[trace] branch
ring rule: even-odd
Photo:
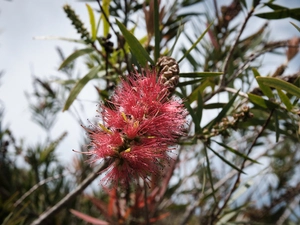
[[[238,186],[240,179],[241,173],[238,173],[236,180],[233,186],[233,187],[225,200],[223,205],[217,212],[213,217],[211,221],[211,224],[213,224],[214,220],[218,217],[225,208],[227,205],[232,195]],[[253,141],[249,149],[248,150],[247,154],[248,156],[251,152],[258,139],[262,134],[266,128],[269,123],[274,111],[274,108],[270,113],[270,114],[265,123],[258,134],[257,135]],[[248,159],[244,159],[241,166],[240,170],[242,170],[245,168],[245,164],[247,160]]]
[[[55,205],[40,215],[39,218],[38,218],[31,223],[31,225],[39,225],[44,224],[46,220],[54,215],[60,210],[68,203],[71,201],[78,195],[91,183],[98,177],[100,172],[106,169],[109,165],[108,161],[105,161],[104,164],[89,176],[75,189],[67,195],[60,201]]]
[[[226,79],[225,78],[226,73],[229,65],[229,62],[237,45],[239,41],[239,39],[243,32],[249,19],[250,19],[253,13],[255,8],[253,7],[248,14],[246,18],[238,35],[235,40],[233,45],[232,45],[228,54],[225,60],[223,70],[222,70],[224,74],[223,75],[221,81],[221,85],[219,86],[225,86]]]

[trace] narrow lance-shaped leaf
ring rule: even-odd
[[[257,81],[258,83],[260,88],[262,91],[269,99],[274,98],[274,96],[270,87],[266,86],[263,84],[258,80]],[[261,76],[257,70],[256,68],[252,68],[253,73],[255,77],[256,78],[261,77]]]
[[[60,70],[65,67],[70,63],[76,59],[77,58],[83,55],[88,54],[93,52],[95,50],[92,48],[84,48],[86,49],[81,49],[76,51],[66,58],[62,63],[59,68],[59,70]]]
[[[217,202],[216,195],[215,197],[215,192],[214,185],[211,172],[209,159],[206,147],[206,146],[205,144],[204,149],[205,154],[207,165],[207,169],[209,177],[210,185],[211,183],[212,194],[215,202]]]
[[[293,23],[294,22],[289,22],[297,29],[300,33],[300,27]]]
[[[294,85],[282,80],[277,78],[265,77],[260,77],[256,79],[259,80],[264,84],[271,87],[278,89],[284,90],[292,95],[296,96],[296,97],[300,98],[300,88],[299,88]]]
[[[95,18],[93,10],[90,5],[86,4],[86,5],[88,12],[90,21],[91,29],[91,36],[93,41],[96,40],[96,27]]]
[[[212,77],[219,76],[223,74],[223,72],[191,72],[189,73],[180,73],[179,76],[181,77],[188,78],[192,78],[207,77]]]
[[[83,88],[88,82],[89,81],[93,79],[97,76],[98,71],[100,70],[100,66],[96,67],[95,67],[81,79],[77,82],[70,92],[68,99],[67,99],[65,104],[63,110],[64,111],[68,110],[71,105],[78,95]]]
[[[285,9],[275,10],[272,12],[267,12],[263,13],[255,14],[255,16],[266,19],[277,19],[292,18],[298,20],[300,20],[300,8],[296,8],[292,9],[284,8]]]
[[[208,148],[218,157],[228,165],[230,166],[239,172],[245,174],[245,172],[244,172],[236,166],[222,156],[211,148],[211,147],[207,145]]]
[[[290,110],[294,107],[293,106],[289,99],[284,92],[279,89],[278,88],[276,89],[281,100],[284,104],[289,112],[290,111],[292,111]]]
[[[239,90],[230,100],[227,104],[221,111],[216,118],[207,125],[207,129],[209,129],[209,130],[224,117],[226,116],[226,114],[228,111],[232,106],[239,93]]]
[[[191,47],[190,49],[185,52],[185,53],[178,62],[179,63],[191,52],[202,39],[207,32],[210,28],[213,23],[211,23],[207,28],[196,41]]]
[[[273,109],[278,107],[278,104],[275,103],[265,99],[257,95],[256,95],[249,93],[248,92],[248,97],[251,102],[263,108],[268,109]]]
[[[276,138],[276,142],[278,142],[280,135],[279,123],[278,114],[276,110],[274,110],[274,114],[275,126]]]
[[[160,55],[160,42],[161,36],[159,26],[159,5],[158,0],[154,0],[154,24],[155,40],[155,44],[154,55],[155,61],[156,63]]]
[[[214,142],[216,143],[228,150],[234,154],[250,161],[254,163],[261,164],[257,161],[252,159],[246,155],[226,145],[222,143],[215,141]]]
[[[128,44],[129,45],[132,52],[135,56],[136,58],[139,62],[142,67],[146,67],[147,66],[147,62],[149,62],[153,65],[154,65],[154,61],[151,58],[147,52],[134,35],[128,31],[124,25],[117,20],[116,21],[116,22],[119,27],[119,28]]]
[[[105,17],[104,14],[104,12],[108,19],[110,15],[109,7],[111,0],[102,0],[102,5],[103,11],[101,16],[103,23],[103,32],[104,36],[107,36],[109,32],[110,27],[109,23]]]

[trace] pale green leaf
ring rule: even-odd
[[[289,22],[297,29],[300,33],[300,27],[293,23],[294,22]]]
[[[261,90],[269,99],[274,98],[274,96],[270,87],[266,86],[258,80],[257,81]],[[261,76],[257,70],[256,68],[252,68],[253,73],[255,77],[256,78],[261,77]]]
[[[294,107],[293,106],[286,94],[284,92],[277,88],[278,89],[276,89],[281,100],[286,107],[288,111],[292,111],[290,110]]]
[[[256,79],[260,81],[263,83],[263,84],[274,88],[283,90],[290,94],[295,96],[298,98],[300,98],[300,88],[292,84],[277,78],[267,77],[260,77]]]
[[[64,111],[68,110],[71,105],[78,95],[85,85],[91,80],[97,77],[97,74],[101,67],[99,65],[98,67],[94,67],[93,69],[77,82],[70,92],[69,96],[66,101],[64,106],[63,111]]]
[[[204,36],[208,31],[213,23],[213,21],[207,28],[196,41],[190,48],[191,49],[188,49],[178,62],[179,63],[193,50],[202,39]]]
[[[104,12],[108,19],[110,15],[109,7],[111,0],[102,0],[102,7],[103,11],[101,16],[103,23],[103,33],[105,37],[108,35],[110,27],[109,23],[105,17],[104,16],[103,14]]]
[[[95,18],[93,10],[90,5],[86,4],[86,5],[88,12],[90,21],[91,29],[91,33],[92,41],[95,41],[96,39],[96,25]]]
[[[264,99],[261,97],[260,96],[249,93],[248,92],[248,97],[251,102],[263,108],[268,109],[273,109],[278,107],[279,105],[275,103],[268,100]]]
[[[77,58],[83,55],[88,54],[94,51],[94,49],[92,48],[87,48],[83,49],[77,50],[65,59],[60,66],[59,69],[60,70],[65,67],[70,63],[76,59]]]

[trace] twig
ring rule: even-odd
[[[241,173],[238,173],[234,184],[233,187],[230,192],[227,196],[222,207],[221,207],[213,217],[211,221],[211,224],[213,224],[214,220],[217,218],[227,205],[232,195],[238,186],[240,179]],[[263,126],[260,131],[255,138],[252,143],[248,150],[247,154],[248,156],[251,152],[258,139],[262,134],[263,132],[266,128],[269,123],[274,111],[275,110],[272,110],[264,125]],[[240,170],[243,170],[245,166],[247,159],[244,159],[241,166]]]
[[[188,209],[186,211],[180,224],[181,225],[186,225],[190,217],[196,208],[200,203],[200,201],[204,196],[208,196],[209,195],[213,192],[212,188],[210,188],[204,193],[200,193],[193,203],[189,205]],[[215,190],[219,189],[222,185],[239,172],[237,170],[233,170],[215,184],[214,186]],[[254,160],[257,160],[267,152],[267,150],[264,151],[266,152],[261,153],[261,154],[254,158]],[[252,161],[248,161],[245,163],[245,167],[252,165],[253,163]]]
[[[60,178],[66,175],[67,174],[59,174],[57,175],[56,175],[40,181],[40,182],[36,184],[31,188],[16,201],[13,206],[16,207],[26,198],[30,195],[41,186],[53,180],[59,179]]]
[[[224,63],[223,70],[223,75],[221,81],[220,86],[225,86],[226,79],[225,78],[229,64],[229,62],[238,43],[241,35],[242,35],[243,32],[249,19],[250,19],[253,13],[255,8],[253,7],[248,14],[243,24],[239,33],[235,40],[233,45],[231,47],[229,53],[228,53]]]
[[[111,29],[112,29],[118,40],[118,42],[120,38],[120,34],[117,32],[116,31],[109,20],[108,16],[106,14],[101,5],[100,0],[97,0],[97,2],[103,15],[105,18],[105,19],[108,23]],[[123,52],[124,56],[127,69],[127,72],[130,74],[131,71],[130,70],[128,62],[128,58],[124,46],[121,45],[121,48]]]
[[[100,172],[104,170],[109,166],[109,162],[105,160],[104,164],[89,176],[75,189],[67,195],[55,205],[40,215],[39,218],[38,218],[31,223],[31,225],[36,225],[45,224],[45,221],[49,218],[51,217],[64,207],[63,206],[71,201],[78,195],[91,183],[98,177]]]

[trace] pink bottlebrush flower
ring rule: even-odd
[[[155,71],[146,71],[145,76],[136,73],[131,75],[127,80],[122,80],[120,85],[116,90],[110,102],[116,107],[112,109],[103,105],[100,113],[103,120],[103,125],[95,126],[93,131],[89,131],[92,149],[90,153],[94,156],[94,160],[101,159],[108,159],[112,162],[107,169],[104,179],[104,183],[119,184],[126,186],[132,181],[136,181],[140,178],[147,181],[151,175],[158,175],[168,160],[170,160],[168,153],[176,143],[179,137],[185,134],[186,117],[187,113],[181,101],[174,98],[169,98],[169,93],[167,87],[157,80],[157,76]]]

